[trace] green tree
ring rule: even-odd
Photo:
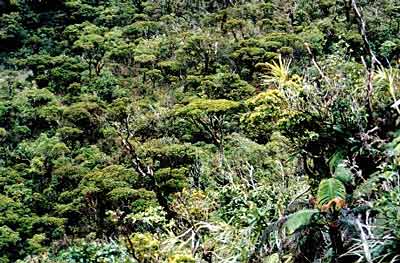
[[[227,124],[228,119],[232,117],[232,115],[240,109],[240,103],[238,102],[221,99],[194,99],[184,106],[176,110],[176,115],[184,118],[193,123],[201,131],[206,134],[214,145],[216,145],[221,156],[221,163],[223,159],[225,138],[230,129],[230,128]]]

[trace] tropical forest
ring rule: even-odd
[[[400,0],[0,0],[0,263],[313,263],[399,263],[400,256]]]

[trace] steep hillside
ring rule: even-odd
[[[0,0],[0,262],[59,262],[218,263],[250,262],[254,263],[359,262],[400,262],[400,135],[398,131],[400,108],[400,1],[393,0],[119,0]]]

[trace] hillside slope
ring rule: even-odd
[[[400,66],[400,3],[396,0],[181,0],[0,0],[0,262],[136,262],[143,263],[324,262],[400,262],[400,181],[398,172],[400,164],[399,104]]]

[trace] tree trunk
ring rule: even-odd
[[[343,242],[341,236],[340,230],[339,230],[337,222],[335,222],[329,225],[329,234],[332,246],[333,252],[333,254],[332,263],[336,263],[339,262],[338,259],[338,257],[342,254],[343,250]]]

